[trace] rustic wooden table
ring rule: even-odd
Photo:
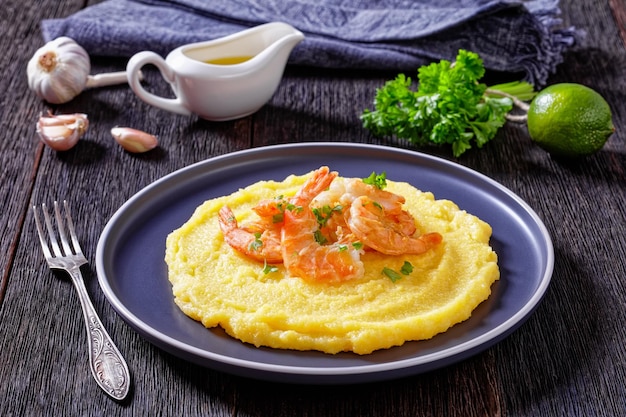
[[[95,265],[95,248],[105,224],[124,202],[148,184],[176,170],[207,158],[253,147],[294,142],[329,141],[400,145],[373,137],[361,127],[358,116],[372,101],[375,88],[394,75],[288,68],[276,96],[256,114],[233,122],[212,123],[192,117],[175,116],[142,103],[124,86],[87,91],[69,103],[53,108],[60,113],[86,112],[92,125],[84,140],[69,152],[57,153],[41,144],[35,134],[35,121],[49,107],[27,89],[26,62],[43,42],[37,25],[41,19],[68,16],[90,3],[76,0],[31,2],[4,0],[0,12],[0,92],[0,144],[2,199],[0,257],[0,416],[53,415],[85,415],[356,416],[613,416],[626,414],[626,133],[626,4],[620,0],[582,0],[562,1],[563,21],[588,32],[584,41],[568,53],[549,83],[576,82],[592,86],[611,103],[617,131],[600,152],[577,163],[560,163],[531,143],[525,128],[508,124],[491,144],[453,160],[448,149],[423,150],[485,174],[520,196],[540,215],[553,239],[556,262],[552,282],[541,304],[525,324],[500,343],[464,361],[422,374],[387,381],[353,385],[319,386],[262,382],[201,367],[162,351],[137,334],[117,315],[99,287]],[[87,367],[86,338],[78,299],[68,279],[50,272],[41,253],[29,206],[67,198],[73,209],[82,244],[91,264],[83,269],[88,291],[104,323],[128,361],[134,386],[128,399],[118,404],[97,387]],[[111,140],[109,129],[121,124],[151,131],[160,138],[160,148],[142,156],[125,153]],[[124,60],[93,58],[93,72],[124,70]],[[156,73],[147,72],[148,82],[165,93]]]

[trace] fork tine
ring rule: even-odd
[[[33,212],[35,220],[36,226],[38,232],[39,238],[45,258],[47,259],[52,257],[52,255],[49,248],[48,243],[45,238],[45,234],[42,227],[41,222],[39,218],[37,206],[33,205]]]
[[[70,235],[74,250],[76,254],[82,254],[82,250],[76,234],[74,226],[69,207],[66,200],[63,201],[66,215],[67,223]]]
[[[45,222],[50,240],[51,245],[55,256],[63,256],[62,252],[59,246],[54,229],[51,222],[50,216],[47,209],[46,205],[42,203],[42,210],[44,217]]]
[[[54,208],[58,231],[63,249],[66,256],[70,255],[73,253],[66,235],[65,230],[64,223],[59,206],[57,202],[58,201],[54,201]]]

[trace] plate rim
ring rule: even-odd
[[[106,224],[99,238],[96,251],[96,266],[98,282],[108,301],[125,322],[153,344],[162,349],[181,357],[180,353],[185,353],[183,359],[219,370],[224,364],[227,372],[236,373],[241,370],[268,373],[263,379],[272,379],[270,375],[295,375],[305,377],[351,376],[368,374],[381,376],[391,372],[423,367],[424,371],[438,367],[435,363],[452,358],[464,359],[492,346],[506,337],[528,319],[543,298],[551,281],[554,267],[554,250],[552,240],[546,226],[536,212],[522,198],[506,187],[486,175],[458,163],[435,156],[411,150],[380,145],[355,143],[333,142],[303,142],[263,146],[236,151],[208,158],[183,167],[163,176],[137,191],[117,209]],[[266,363],[227,356],[187,344],[158,330],[144,322],[121,302],[109,284],[104,272],[106,268],[104,262],[105,243],[124,213],[140,201],[145,195],[178,177],[183,176],[201,168],[251,156],[294,149],[292,148],[319,148],[354,148],[372,151],[382,151],[418,159],[424,159],[436,164],[455,169],[495,188],[509,197],[534,221],[533,225],[541,231],[541,241],[545,247],[545,268],[534,292],[525,304],[502,323],[476,337],[445,349],[417,357],[406,358],[388,362],[342,367],[309,367]],[[215,362],[210,365],[195,359],[199,358]],[[188,358],[188,354],[197,358]]]

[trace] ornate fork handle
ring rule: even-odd
[[[130,383],[130,375],[128,367],[124,359],[102,324],[87,293],[79,266],[66,268],[77,291],[81,304],[88,336],[89,358],[89,364],[93,376],[102,389],[115,399],[120,400],[124,399],[129,391]]]

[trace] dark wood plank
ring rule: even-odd
[[[624,133],[626,81],[620,73],[625,61],[624,45],[618,37],[619,27],[614,22],[609,8],[596,2],[562,2],[564,23],[584,29],[587,33],[582,42],[569,53],[549,82],[576,82],[592,87],[605,97],[612,107],[617,132],[610,138],[602,151],[592,157],[573,163],[558,162],[535,150],[523,154],[522,158],[511,158],[512,168],[520,173],[516,178],[511,171],[503,181],[507,183],[537,210],[553,237],[556,255],[555,268],[551,286],[538,310],[521,331],[515,333],[497,347],[501,386],[508,387],[501,393],[508,415],[618,415],[626,410],[626,391],[623,385],[614,383],[614,378],[623,379],[626,375],[623,366],[617,365],[623,359],[623,342],[626,338],[624,327],[618,324],[626,319],[623,303],[625,293],[622,278],[626,272],[626,266],[614,250],[624,246],[623,227],[626,222],[626,213],[620,207],[626,203],[626,155],[624,151]]]
[[[609,4],[611,9],[613,13],[614,19],[617,25],[623,43],[626,47],[626,5],[623,1],[617,0],[609,0]]]
[[[37,48],[41,46],[38,24],[44,15],[39,5],[10,0],[3,3],[0,13],[0,35],[3,53],[0,57],[0,89],[3,93],[0,97],[0,124],[3,132],[0,148],[3,163],[1,179],[3,197],[0,206],[3,214],[0,218],[0,230],[5,231],[5,237],[0,242],[0,252],[7,255],[0,260],[0,306],[4,297],[14,256],[36,172],[38,161],[41,151],[35,132],[35,125],[39,111],[38,99],[28,91],[26,80],[26,64]],[[47,13],[67,14],[80,9],[80,2],[64,2]],[[10,24],[14,22],[21,24]]]

